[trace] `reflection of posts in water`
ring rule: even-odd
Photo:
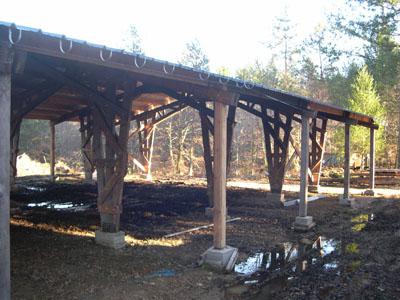
[[[270,269],[273,270],[277,269],[277,253],[276,249],[272,249],[271,254],[271,260]]]
[[[297,273],[298,272],[302,272],[306,270],[307,266],[307,260],[305,260],[307,249],[306,250],[307,245],[302,243],[300,243],[298,247],[298,260],[296,268]]]
[[[322,244],[321,237],[318,237],[316,241],[315,242],[316,247],[320,254],[320,255],[324,254],[322,252]]]
[[[279,268],[284,266],[285,264],[285,249],[283,245],[280,245],[271,250],[271,260],[270,269],[273,270],[279,269]]]
[[[271,253],[269,252],[264,252],[263,255],[261,265],[261,269],[265,270],[269,267],[271,266],[268,265]]]
[[[278,258],[278,262],[279,266],[283,267],[285,264],[285,249],[283,245],[279,245],[278,248],[279,257]]]

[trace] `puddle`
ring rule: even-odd
[[[80,211],[84,211],[90,208],[91,208],[92,205],[83,203],[76,203],[70,202],[58,203],[54,201],[48,201],[46,202],[30,203],[26,205],[26,208],[43,208],[51,210],[62,211],[73,211],[75,212]]]
[[[260,251],[250,256],[247,260],[237,264],[234,269],[235,272],[242,276],[248,276],[258,272],[275,271],[283,270],[287,265],[301,259],[305,259],[305,254],[310,254],[310,257],[306,259],[307,263],[315,264],[321,259],[335,251],[340,252],[340,241],[323,237],[320,237],[314,241],[303,239],[298,243],[291,243],[289,242],[278,245],[269,251]],[[294,264],[291,268],[294,272],[299,268]],[[325,269],[333,269],[335,265],[331,264]]]
[[[267,251],[259,251],[249,257],[246,261],[236,264],[234,270],[239,277],[241,283],[225,290],[228,297],[232,297],[232,293],[243,290],[235,288],[241,285],[248,288],[244,290],[247,294],[254,286],[258,291],[258,295],[262,297],[253,299],[269,299],[275,289],[281,289],[288,285],[288,283],[301,275],[301,273],[313,266],[321,272],[331,272],[336,276],[340,276],[339,263],[336,256],[341,254],[341,241],[320,236],[314,241],[303,239],[296,243],[282,243]]]
[[[46,190],[46,189],[42,187],[32,186],[24,186],[25,189],[30,191],[37,192],[42,192]]]

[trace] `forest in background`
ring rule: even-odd
[[[381,127],[376,135],[377,143],[377,165],[383,167],[400,167],[400,60],[399,28],[400,0],[353,0],[347,2],[346,8],[327,17],[327,24],[318,26],[305,40],[298,42],[295,38],[294,29],[296,25],[291,22],[290,17],[286,14],[275,20],[274,39],[265,43],[265,60],[255,60],[252,65],[239,69],[234,74],[230,73],[229,66],[221,66],[215,71],[220,74],[260,83],[266,86],[292,92],[374,116]],[[204,176],[200,121],[197,111],[188,108],[157,126],[154,144],[153,173],[169,176]],[[232,147],[231,175],[250,178],[264,177],[266,169],[265,149],[262,126],[258,118],[238,109]],[[24,120],[21,129],[20,152],[42,161],[49,158],[49,125],[47,121]],[[80,140],[79,125],[67,122],[56,126],[56,148],[57,158],[65,161],[73,167],[80,168],[82,161],[80,150]],[[179,63],[200,69],[209,70],[209,59],[197,39],[188,42]],[[328,136],[325,153],[340,160],[343,154],[343,125],[335,122],[328,122]],[[367,129],[352,127],[352,151],[366,158],[369,151],[369,133]],[[140,35],[133,24],[126,35],[126,50],[145,53],[140,42]],[[138,157],[139,146],[137,139],[131,139],[129,147],[132,156]],[[289,157],[293,156],[291,170],[295,173],[299,165],[291,147]],[[299,129],[295,124],[294,136],[298,139]],[[136,171],[131,163],[131,172]]]

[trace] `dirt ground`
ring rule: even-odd
[[[292,225],[297,213],[297,206],[284,208],[277,204],[266,202],[264,191],[247,189],[229,188],[227,197],[229,217],[241,217],[241,220],[227,224],[227,243],[239,249],[239,264],[247,261],[254,254],[288,242],[296,243],[300,240],[314,240],[320,236],[335,241],[338,246],[321,260],[308,260],[309,266],[303,271],[292,275],[293,269],[282,266],[272,271],[260,266],[249,275],[251,279],[258,278],[252,283],[245,282],[248,278],[238,272],[227,274],[218,273],[197,264],[200,255],[212,245],[212,228],[163,240],[164,235],[202,225],[208,224],[212,221],[203,215],[207,200],[205,185],[189,185],[177,182],[159,182],[149,183],[137,181],[125,184],[124,209],[122,217],[122,228],[128,235],[128,245],[122,250],[111,250],[94,243],[94,230],[98,229],[99,219],[96,209],[96,186],[73,181],[62,181],[55,184],[41,183],[23,183],[12,194],[12,224],[11,228],[12,264],[12,299],[400,299],[400,199],[385,199],[357,198],[356,208],[339,206],[336,196],[309,203],[309,215],[313,216],[317,226],[308,233],[297,233],[292,230]]]

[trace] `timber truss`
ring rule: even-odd
[[[129,135],[129,138],[133,138],[138,133],[139,143],[140,161],[136,160],[132,155],[131,158],[135,164],[140,170],[146,174],[146,178],[150,180],[152,178],[151,171],[151,167],[153,150],[154,136],[157,125],[167,120],[189,106],[185,103],[180,101],[175,101],[175,102],[132,116],[132,121],[136,121],[137,125],[136,129],[132,130]]]

